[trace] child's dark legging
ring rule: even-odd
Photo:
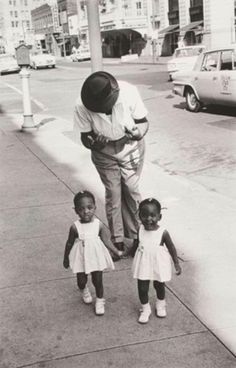
[[[150,280],[139,280],[138,278],[138,291],[139,297],[141,304],[147,304],[149,300],[148,296]],[[154,282],[153,280],[153,285],[156,291],[157,298],[160,300],[166,299],[165,298],[165,284],[155,280]]]
[[[93,271],[95,272],[91,272],[91,274],[92,282],[95,288],[97,298],[103,298],[103,272],[101,271]],[[77,278],[77,284],[79,289],[82,290],[84,289],[87,283],[88,279],[88,275],[82,272],[76,274]]]

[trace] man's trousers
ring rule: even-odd
[[[111,141],[100,151],[92,151],[92,160],[96,168],[105,187],[106,203],[106,213],[113,243],[114,242],[122,242],[125,237],[133,239],[137,238],[138,222],[138,206],[141,199],[138,184],[143,165],[145,148],[144,140],[138,141],[131,141],[125,144],[122,139],[118,141]]]

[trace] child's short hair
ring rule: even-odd
[[[81,199],[84,198],[91,198],[94,204],[95,204],[95,198],[94,196],[90,191],[84,190],[85,191],[81,191],[77,193],[74,197],[74,206],[76,206]]]
[[[152,204],[156,206],[158,213],[162,212],[161,211],[161,205],[159,201],[154,198],[147,198],[140,202],[139,207],[139,213],[140,213],[145,205]]]

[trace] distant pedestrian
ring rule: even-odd
[[[65,248],[63,264],[65,268],[71,268],[73,273],[75,273],[77,278],[77,284],[82,293],[83,301],[87,304],[92,303],[92,297],[87,284],[89,274],[91,273],[92,281],[96,292],[95,313],[98,315],[103,315],[105,310],[105,300],[103,297],[103,270],[109,268],[114,270],[114,264],[107,248],[110,245],[108,245],[104,235],[104,228],[101,222],[95,216],[95,212],[96,208],[95,199],[92,193],[88,191],[81,191],[74,196],[74,209],[79,218],[78,220],[74,222],[70,228],[68,237]],[[118,252],[111,243],[112,250],[120,256],[122,252]]]
[[[74,121],[75,119],[75,131],[80,132],[82,144],[91,150],[91,158],[105,187],[106,193],[106,213],[113,243],[118,250],[124,251],[124,237],[133,240],[137,238],[138,222],[137,216],[138,204],[141,200],[138,185],[143,165],[145,148],[143,139],[148,129],[147,112],[139,93],[136,87],[124,81],[117,81],[110,73],[99,71],[90,75],[85,81],[82,87],[81,94],[81,101],[77,101],[75,108]]]
[[[138,283],[138,291],[139,297],[142,307],[138,322],[141,323],[147,323],[151,314],[151,307],[150,307],[148,294],[150,281],[153,281],[153,285],[156,291],[157,298],[156,303],[156,317],[166,317],[165,283],[171,279],[171,258],[172,258],[176,271],[176,275],[180,275],[182,271],[178,259],[176,249],[169,234],[169,232],[158,224],[161,219],[161,205],[156,199],[150,198],[142,201],[139,206],[139,215],[141,223],[138,235],[138,245],[132,265],[133,277],[137,279]]]

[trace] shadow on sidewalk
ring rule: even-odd
[[[69,227],[75,219],[73,208],[73,194],[80,190],[87,189],[92,191],[97,199],[98,216],[105,220],[104,199],[104,189],[91,162],[89,152],[80,145],[75,144],[68,137],[71,133],[71,128],[66,121],[54,120],[50,117],[41,116],[41,128],[30,132],[21,132],[19,128],[19,117],[0,115],[2,131],[6,133],[1,138],[3,179],[1,183],[2,198],[1,205],[2,228],[1,237],[2,250],[1,265],[1,294],[2,348],[3,354],[1,360],[4,367],[18,368],[27,366],[42,367],[71,368],[77,366],[93,368],[95,360],[97,368],[102,368],[110,366],[143,368],[145,366],[155,366],[157,360],[161,361],[163,368],[174,367],[177,360],[180,368],[194,367],[203,367],[226,368],[233,367],[233,358],[192,313],[175,296],[172,292],[167,292],[168,304],[168,318],[161,320],[152,315],[150,323],[146,326],[137,325],[138,305],[136,283],[132,279],[130,270],[131,260],[124,260],[117,264],[115,272],[104,272],[105,293],[107,301],[106,316],[99,318],[94,315],[93,306],[88,306],[82,303],[73,276],[62,268],[64,246]],[[191,288],[196,288],[194,267],[190,267],[188,274],[191,278]],[[155,301],[153,288],[151,290],[151,303]],[[175,280],[171,284],[171,289],[175,290]],[[185,286],[189,287],[186,276]]]

